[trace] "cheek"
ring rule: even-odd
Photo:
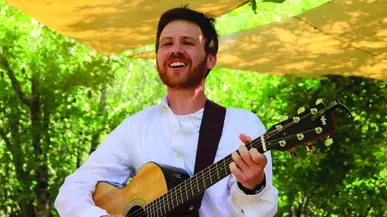
[[[203,59],[203,55],[199,52],[198,52],[195,50],[190,50],[192,51],[188,51],[187,50],[186,55],[192,62],[192,64],[196,65],[202,61]]]
[[[161,67],[162,67],[165,60],[164,55],[162,53],[158,52],[156,56],[156,64]]]

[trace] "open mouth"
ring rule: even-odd
[[[182,68],[186,66],[187,66],[187,64],[182,62],[180,62],[176,61],[178,62],[173,62],[168,65],[170,68]]]

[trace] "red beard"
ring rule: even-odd
[[[162,69],[159,65],[158,62],[156,63],[160,78],[163,82],[166,85],[170,88],[177,89],[193,89],[199,86],[201,82],[204,78],[207,72],[206,63],[207,57],[207,53],[204,58],[200,63],[200,64],[196,66],[192,66],[192,61],[179,52],[177,55],[171,55],[164,63]],[[179,73],[168,72],[169,67],[167,63],[171,63],[170,62],[177,59],[183,61],[181,62],[187,63],[187,68],[183,71]]]

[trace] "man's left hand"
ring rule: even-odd
[[[256,148],[252,148],[248,150],[245,145],[241,145],[238,150],[240,154],[235,152],[231,155],[234,161],[229,164],[230,170],[237,180],[239,182],[246,188],[252,190],[263,181],[264,177],[264,169],[267,163],[267,159],[263,154],[259,153]],[[251,138],[241,133],[239,137],[243,143],[247,144],[251,142]]]

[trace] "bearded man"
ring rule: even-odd
[[[160,78],[167,87],[167,93],[160,103],[145,109],[127,118],[115,129],[108,136],[90,156],[86,162],[76,171],[66,179],[55,202],[55,206],[62,217],[96,217],[113,215],[122,216],[117,213],[109,213],[102,208],[95,205],[92,197],[97,182],[103,182],[123,184],[139,170],[148,161],[183,169],[191,176],[194,174],[200,129],[207,99],[204,89],[206,77],[217,62],[218,36],[214,26],[214,20],[201,13],[185,7],[178,7],[167,11],[160,17],[156,38],[156,46],[157,68]],[[244,145],[265,132],[264,126],[255,114],[246,110],[235,108],[227,108],[225,114],[221,137],[217,147],[214,163],[232,153],[232,162],[228,163],[228,168],[231,173],[216,183],[205,191],[198,210],[182,211],[178,216],[223,217],[239,216],[254,217],[273,217],[277,210],[278,193],[276,188],[272,185],[272,164],[270,152],[260,153],[255,148],[247,149]],[[150,214],[145,216],[154,216]]]

